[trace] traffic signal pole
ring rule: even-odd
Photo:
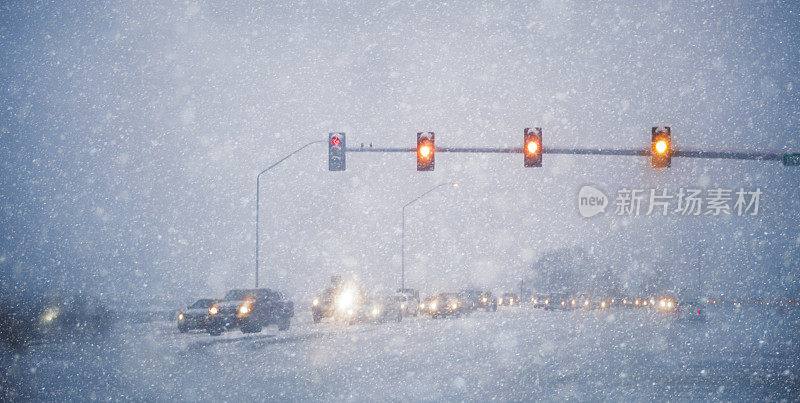
[[[672,157],[715,159],[780,161],[786,156],[794,151],[788,150],[724,150],[681,148],[676,148]],[[594,155],[617,156],[639,156],[646,157],[651,155],[651,151],[647,149],[605,148],[570,148],[550,147],[542,146],[541,154],[570,155]],[[523,153],[523,147],[436,147],[436,152],[465,153],[505,153],[518,154]],[[415,147],[370,147],[352,148],[348,147],[345,152],[376,152],[383,153],[406,152],[417,152]]]

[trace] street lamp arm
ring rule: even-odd
[[[265,169],[256,176],[259,176],[270,170],[300,151],[304,149],[313,144],[321,143],[325,143],[327,140],[320,140],[314,141],[308,143],[288,154]]]
[[[435,186],[422,194],[416,198],[410,201],[403,206],[404,209],[408,206],[419,200],[426,195],[441,187],[449,185],[456,185],[456,183],[442,183],[440,184]]]
[[[436,185],[416,198],[403,205],[402,209],[401,246],[401,289],[405,289],[405,209],[410,205],[419,200],[426,195],[443,186],[451,185],[455,187],[455,186],[459,185],[455,182],[447,182]]]
[[[316,140],[318,141],[313,141],[306,144],[293,151],[269,166],[257,174],[256,195],[256,243],[255,258],[256,262],[255,273],[255,287],[258,288],[259,284],[259,216],[260,194],[260,176],[307,147],[313,144],[322,143],[326,143],[326,140]]]

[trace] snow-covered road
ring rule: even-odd
[[[533,399],[556,400],[648,400],[652,399],[707,400],[800,399],[800,312],[719,309],[711,314],[707,323],[679,322],[644,311],[620,310],[601,312],[548,312],[522,307],[502,309],[496,313],[477,313],[462,319],[433,320],[421,317],[398,323],[344,327],[334,324],[313,325],[302,311],[290,331],[282,334],[271,328],[258,335],[243,335],[237,331],[216,338],[202,333],[180,334],[172,323],[118,324],[110,338],[98,343],[36,345],[20,356],[3,352],[5,396],[58,400],[88,399],[185,400],[263,400],[267,399],[380,400],[524,400]]]

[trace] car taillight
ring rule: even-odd
[[[676,309],[676,313],[679,313],[679,309]]]
[[[698,310],[697,313],[700,314],[701,312],[701,310]]]

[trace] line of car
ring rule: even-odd
[[[220,335],[226,331],[238,329],[243,333],[259,333],[265,326],[276,325],[279,331],[284,331],[289,329],[294,312],[294,301],[287,300],[284,294],[267,288],[257,289],[232,289],[221,299],[200,299],[177,314],[177,325],[180,332],[185,333],[191,330],[201,330],[215,336]]]
[[[383,292],[367,294],[355,280],[343,280],[338,276],[332,276],[330,286],[311,300],[311,314],[314,324],[325,321],[352,324],[359,322],[370,322],[375,323],[391,321],[399,322],[410,316],[427,315],[432,318],[459,317],[479,310],[494,312],[501,306],[514,307],[530,303],[532,307],[549,311],[562,310],[604,310],[617,308],[638,309],[652,309],[656,312],[674,315],[682,319],[705,320],[704,305],[689,299],[680,300],[672,295],[656,297],[633,297],[623,296],[592,298],[586,294],[548,293],[530,294],[522,299],[518,294],[506,292],[496,298],[489,290],[467,289],[457,292],[435,293],[420,301],[418,290],[402,289],[392,293]],[[180,332],[201,330],[213,335],[219,335],[225,331],[238,329],[243,333],[257,333],[267,326],[276,324],[279,331],[287,330],[294,315],[294,303],[286,298],[282,293],[263,288],[259,289],[235,289],[230,291],[221,299],[200,299],[178,314],[177,325]]]

